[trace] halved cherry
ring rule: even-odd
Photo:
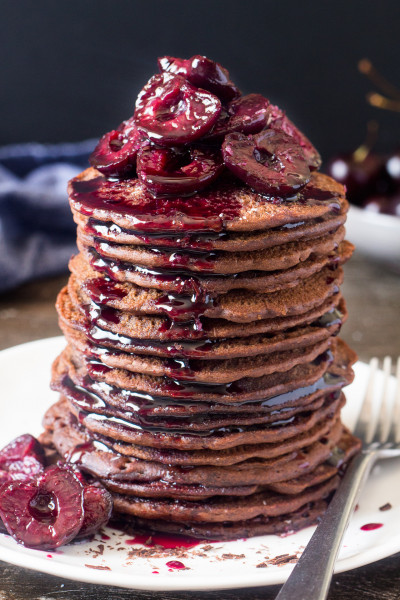
[[[301,132],[279,107],[270,105],[269,112],[269,127],[277,131],[282,131],[294,139],[295,141],[302,149],[310,170],[316,170],[321,166],[322,160],[319,153],[308,138]]]
[[[45,461],[44,450],[36,438],[29,434],[25,434],[15,439],[3,448],[0,452],[0,484],[5,481],[18,480],[25,481],[43,472]]]
[[[104,488],[93,485],[89,485],[84,488],[83,495],[84,519],[80,530],[76,538],[83,538],[95,534],[99,529],[107,524],[110,518],[113,506],[113,502],[111,494]]]
[[[240,91],[231,80],[229,73],[222,65],[202,55],[196,55],[188,59],[180,59],[169,56],[165,56],[158,59],[158,63],[160,71],[182,76],[195,86],[211,92],[217,96],[223,102],[228,102],[240,96]]]
[[[16,541],[27,547],[41,549],[53,549],[69,542],[76,536],[81,528],[84,516],[83,509],[83,487],[77,478],[70,470],[56,466],[49,468],[33,482],[14,482],[2,487],[0,491],[0,516],[9,534],[13,536]]]
[[[137,169],[139,178],[154,196],[160,196],[179,195],[183,196],[190,195],[203,189],[216,179],[224,167],[221,158],[214,150],[194,147],[183,149],[152,148],[146,147],[139,152]]]
[[[134,116],[137,127],[145,131],[151,140],[162,145],[179,145],[194,141],[203,136],[212,128],[218,118],[221,108],[220,100],[215,96],[207,91],[195,88],[182,77],[166,73],[162,74],[153,76],[139,94],[136,104],[136,108]]]
[[[268,99],[259,94],[249,94],[231,102],[226,109],[222,109],[219,119],[213,129],[207,136],[207,138],[218,138],[234,132],[238,132],[246,134],[252,134],[260,132],[267,125],[270,114],[268,109],[269,103]]]
[[[138,130],[132,118],[121,124],[118,128],[107,133],[101,138],[89,159],[90,164],[108,177],[116,177],[126,175],[135,171],[137,153],[141,145],[145,140],[143,133]]]
[[[222,147],[224,161],[227,167],[238,177],[259,193],[274,195],[278,194],[285,196],[294,193],[304,186],[310,180],[310,171],[301,148],[294,141],[291,137],[282,132],[267,129],[255,135],[246,136],[240,133],[233,133],[227,136]]]

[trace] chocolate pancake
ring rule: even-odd
[[[176,234],[170,232],[166,234],[161,232],[142,232],[123,228],[110,221],[97,221],[73,210],[73,216],[79,230],[92,235],[105,241],[112,242],[122,245],[144,245],[155,247],[185,248],[203,250],[219,250],[230,252],[259,250],[304,239],[308,240],[334,231],[345,223],[347,206],[343,202],[339,212],[333,212],[322,217],[289,223],[280,227],[266,229],[262,231],[255,231],[242,233],[214,232],[191,233],[183,232]]]
[[[176,523],[172,521],[159,519],[155,520],[146,519],[129,516],[129,519],[124,513],[124,522],[129,524],[132,531],[143,531],[147,534],[160,532],[184,535],[207,540],[231,540],[239,538],[275,534],[289,534],[306,527],[316,524],[328,506],[329,495],[323,500],[309,503],[296,510],[277,517],[270,517],[258,516],[252,519],[233,522],[214,523],[210,522],[198,523],[189,522],[183,523]],[[336,484],[340,483],[338,478]],[[118,506],[114,509],[118,511]]]
[[[62,399],[47,410],[43,423],[46,431],[57,446],[61,455],[74,454],[75,460],[85,466],[86,462],[86,452],[81,452],[88,446],[105,450],[109,449],[124,457],[132,457],[153,462],[155,461],[169,466],[176,465],[188,466],[199,465],[234,465],[253,458],[262,458],[269,459],[295,452],[323,438],[337,423],[339,419],[337,414],[327,418],[306,431],[280,442],[251,445],[239,445],[235,447],[222,450],[195,450],[189,451],[173,449],[161,449],[125,443],[99,434],[93,434],[79,425],[78,421],[70,413],[66,399]],[[71,443],[74,449],[71,452]]]
[[[81,252],[94,251],[102,258],[119,261],[126,265],[132,265],[156,270],[165,268],[177,271],[185,270],[189,272],[219,274],[225,275],[257,270],[266,271],[277,271],[291,268],[313,256],[325,256],[334,251],[344,239],[345,231],[343,225],[336,232],[308,241],[291,242],[281,246],[276,246],[254,252],[225,252],[221,251],[203,252],[185,250],[180,251],[157,248],[148,249],[143,246],[122,246],[114,243],[104,242],[93,236],[78,231],[77,245]]]
[[[340,376],[347,380],[351,381],[351,365],[354,361],[355,356],[341,340],[332,340],[331,345],[331,351],[320,356],[314,361],[310,363],[305,362],[285,372],[277,372],[260,377],[250,378],[244,378],[232,384],[211,385],[197,384],[161,377],[154,377],[130,372],[126,370],[109,368],[97,361],[88,361],[83,357],[74,353],[68,348],[61,355],[62,360],[54,363],[53,379],[57,378],[57,372],[65,373],[64,361],[71,363],[80,370],[80,375],[84,377],[87,373],[92,379],[127,391],[138,392],[176,400],[203,401],[227,404],[238,404],[251,401],[263,400],[292,389],[306,386],[323,376],[329,365],[331,374]]]
[[[183,381],[198,382],[208,384],[227,384],[248,377],[260,377],[276,372],[288,371],[296,365],[312,361],[324,352],[329,349],[331,342],[329,337],[311,345],[281,352],[274,352],[270,354],[260,354],[255,356],[214,360],[161,358],[118,351],[99,347],[89,342],[82,341],[82,344],[75,338],[74,342],[75,354],[79,353],[90,359],[97,359],[105,366],[117,369],[122,369],[130,372],[158,377],[164,376]]]
[[[75,462],[81,468],[106,482],[107,487],[114,485],[111,489],[130,495],[136,494],[135,484],[152,483],[156,482],[166,485],[158,496],[172,496],[170,487],[178,484],[202,486],[205,494],[210,486],[216,491],[220,487],[263,485],[299,478],[312,471],[330,457],[333,449],[340,444],[342,433],[342,425],[338,420],[329,433],[320,440],[302,448],[300,452],[292,452],[273,458],[255,458],[244,460],[232,466],[194,466],[186,469],[119,455],[111,452],[108,448],[104,451],[101,445],[87,444],[83,431],[77,432],[76,427],[72,432],[68,420],[62,423],[62,428],[58,423],[58,431],[52,440],[57,450],[62,456],[75,454]],[[141,496],[147,496],[143,489]],[[116,488],[121,483],[121,489]],[[153,493],[149,487],[149,494]]]
[[[191,231],[220,231],[224,229],[229,232],[257,231],[303,221],[307,221],[340,213],[348,207],[343,186],[325,175],[315,172],[311,174],[310,182],[296,195],[290,200],[283,201],[266,201],[266,197],[254,192],[237,181],[222,180],[200,194],[192,195],[189,203],[186,198],[153,199],[139,179],[109,180],[93,168],[89,168],[69,182],[68,193],[72,210],[100,221],[112,222],[121,227],[130,230],[147,232],[152,231],[185,231],[190,226]]]
[[[175,422],[167,427],[160,425],[140,425],[117,417],[84,410],[71,402],[67,402],[70,410],[91,433],[98,433],[124,442],[161,448],[194,449],[223,449],[244,444],[270,443],[286,439],[305,431],[323,419],[332,417],[344,404],[344,396],[339,397],[330,395],[320,408],[303,412],[288,419],[283,418],[276,421],[269,428],[263,425],[238,426],[216,428],[210,431],[196,431],[190,423],[181,429],[175,428]]]
[[[132,315],[162,315],[179,317],[175,320],[186,322],[203,316],[211,318],[220,318],[239,323],[247,323],[262,319],[303,314],[320,305],[331,296],[337,293],[343,278],[343,272],[340,266],[334,271],[325,266],[319,273],[289,289],[265,294],[255,293],[245,290],[233,290],[215,297],[199,295],[181,295],[165,294],[156,289],[144,288],[130,284],[130,291],[122,297],[116,294],[102,304],[122,312],[109,320],[118,319],[124,323]],[[90,303],[91,285],[93,279],[101,280],[101,276],[88,267],[84,273],[73,273],[70,278],[69,289],[71,297],[77,295],[80,304],[86,305]],[[100,284],[96,281],[96,288]]]
[[[256,493],[246,497],[235,497],[227,499],[223,497],[215,497],[203,502],[193,502],[183,501],[178,503],[172,499],[149,499],[117,494],[113,494],[114,508],[119,512],[123,512],[138,517],[149,519],[169,519],[174,522],[221,522],[251,519],[258,516],[273,517],[288,513],[296,510],[308,503],[326,498],[339,484],[335,477],[328,481],[308,489],[298,495],[285,496],[269,491]]]
[[[81,312],[85,318],[89,318],[94,327],[119,335],[119,331],[124,331],[124,337],[159,340],[196,340],[220,338],[243,337],[258,333],[267,333],[285,330],[296,326],[309,324],[319,319],[323,321],[336,318],[332,313],[342,300],[339,293],[335,293],[330,296],[319,305],[299,315],[288,315],[257,320],[250,323],[242,324],[222,319],[213,319],[200,316],[195,327],[191,324],[174,321],[167,316],[159,315],[137,315],[127,314],[122,320],[123,312],[112,312],[117,309],[103,306],[103,296],[99,293],[93,294],[93,287],[110,283],[105,280],[98,278],[90,280],[91,298],[95,297],[97,302],[91,299],[89,303],[84,303],[79,294],[74,277],[70,277],[68,288],[68,296],[74,309]],[[70,310],[63,300],[63,293],[61,299],[63,303],[58,305],[59,313],[62,319],[65,310]],[[99,332],[101,338],[108,337]]]
[[[302,347],[318,342],[338,333],[347,316],[344,300],[340,300],[338,307],[327,313],[321,318],[304,327],[299,327],[283,332],[251,335],[243,338],[222,338],[204,341],[187,341],[181,340],[165,342],[130,338],[117,322],[115,334],[94,324],[90,317],[90,311],[76,309],[69,296],[67,287],[60,292],[57,301],[57,309],[60,317],[59,322],[61,328],[70,344],[81,349],[85,343],[89,342],[100,347],[104,347],[131,353],[152,356],[198,358],[204,358],[208,360],[231,358],[242,356],[253,356]]]
[[[261,292],[271,292],[295,286],[302,280],[310,277],[329,265],[331,269],[348,261],[353,251],[353,246],[346,241],[342,241],[337,249],[325,255],[314,255],[288,269],[276,271],[257,271],[253,270],[232,274],[232,276],[202,273],[202,274],[181,270],[171,273],[166,269],[145,268],[141,266],[105,258],[100,256],[96,251],[83,249],[85,260],[89,261],[94,266],[95,270],[106,275],[111,275],[114,280],[123,284],[116,289],[122,289],[125,282],[131,283],[143,287],[148,287],[177,293],[192,292],[200,285],[202,289],[208,293],[225,293],[234,289],[243,289]]]

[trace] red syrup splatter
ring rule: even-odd
[[[382,527],[383,525],[383,523],[369,523],[360,527],[361,530],[365,531],[369,531],[378,529]]]
[[[159,574],[159,572],[157,571],[152,571],[152,574]]]
[[[148,547],[161,546],[165,549],[171,549],[184,548],[188,549],[203,543],[207,543],[203,540],[199,540],[183,536],[176,535],[148,534],[138,534],[133,538],[126,540],[125,543],[129,545],[138,544],[142,544]]]
[[[101,539],[105,541],[112,539],[109,537],[111,536],[109,536],[105,534],[101,534]]]
[[[52,558],[54,557],[50,554],[47,554],[47,558],[51,559]]]
[[[170,571],[184,569],[186,568],[184,564],[180,561],[170,561],[166,563],[166,566],[170,568],[169,569]]]

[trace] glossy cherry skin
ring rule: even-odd
[[[0,452],[0,484],[15,480],[26,481],[39,474],[44,470],[45,459],[44,450],[36,438],[29,434],[25,434],[15,439],[3,448]]]
[[[48,469],[34,481],[26,482],[14,482],[2,487],[0,491],[0,516],[8,532],[16,541],[29,548],[44,549],[53,549],[69,542],[77,535],[82,526],[84,514],[83,509],[83,487],[72,471],[54,466]]]
[[[212,139],[217,138],[221,138],[230,133],[237,132],[248,134],[258,133],[267,126],[269,118],[269,100],[259,94],[249,94],[231,102],[227,107],[222,109],[220,116],[216,124],[212,130],[206,137]]]
[[[158,64],[160,72],[166,72],[184,77],[193,85],[211,92],[217,96],[224,103],[228,102],[240,96],[240,91],[233,83],[230,78],[229,72],[220,64],[202,55],[196,55],[188,59],[180,59],[169,56],[165,56],[158,59]]]
[[[277,131],[282,131],[294,139],[294,140],[302,149],[310,170],[317,170],[321,165],[322,161],[319,153],[308,138],[301,132],[279,107],[270,104],[269,111],[268,127]]]
[[[143,143],[145,143],[145,136],[137,129],[132,117],[121,124],[118,128],[107,133],[101,138],[89,159],[90,164],[108,177],[118,177],[125,176],[129,174],[135,174],[137,152]]]
[[[136,104],[136,108],[134,116],[137,127],[145,132],[152,141],[164,146],[172,146],[190,143],[202,137],[213,127],[221,111],[221,104],[219,99],[211,93],[193,86],[182,77],[167,73],[153,76],[139,94]]]
[[[282,132],[267,129],[258,134],[246,136],[239,133],[230,134],[225,139],[222,149],[225,164],[234,174],[256,191],[262,194],[286,196],[295,193],[307,184],[310,178],[310,171],[305,158],[300,147],[294,143],[293,138]]]
[[[80,530],[76,538],[83,538],[95,534],[99,529],[107,524],[110,518],[113,506],[113,502],[111,494],[104,488],[93,485],[89,485],[84,488],[83,497],[84,519]]]
[[[192,147],[187,149],[157,148],[143,148],[138,154],[138,177],[154,196],[169,196],[176,195],[185,196],[190,195],[203,189],[215,180],[223,169],[222,159],[214,150],[203,148]]]

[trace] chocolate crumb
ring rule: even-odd
[[[94,565],[85,564],[84,566],[88,568],[99,570],[106,570],[111,571],[110,567],[106,566]]]
[[[210,544],[204,546],[203,547],[202,545],[201,550],[205,552],[209,551],[213,549],[213,546]]]
[[[288,554],[282,554],[284,555],[279,555],[275,557],[269,561],[269,564],[274,565],[282,565],[295,561],[297,561],[297,556],[296,554],[292,555]]]
[[[268,564],[266,562],[262,562],[258,564],[257,563],[256,568],[264,568],[268,567]]]
[[[222,559],[241,559],[246,558],[246,555],[244,554],[239,554],[226,553],[222,554]]]
[[[386,511],[391,509],[392,507],[392,506],[389,502],[385,504],[378,509],[381,511]]]

